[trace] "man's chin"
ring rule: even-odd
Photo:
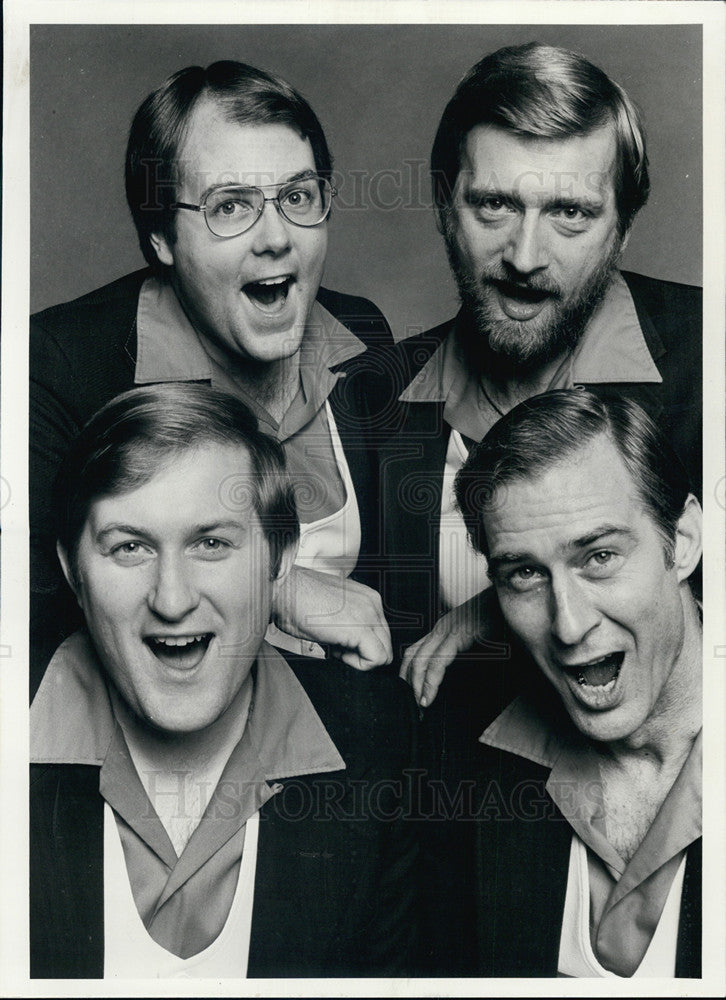
[[[547,303],[537,316],[525,321],[519,321],[503,315],[486,304],[478,303],[474,309],[475,326],[479,336],[483,334],[490,353],[501,363],[522,369],[537,368],[574,349],[582,333],[583,325],[576,329],[569,324],[561,322],[554,313],[556,308],[553,303]]]
[[[238,345],[238,353],[247,360],[261,364],[270,364],[284,360],[294,356],[300,349],[304,333],[304,324],[296,324],[284,329],[245,329],[242,335],[236,338]]]

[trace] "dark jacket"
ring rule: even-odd
[[[391,438],[380,447],[384,560],[389,566],[381,590],[394,634],[394,646],[404,648],[430,630],[442,611],[439,599],[439,526],[443,474],[450,429],[443,417],[444,403],[400,403]],[[599,384],[588,386],[602,396],[627,395],[642,405],[663,429],[689,473],[695,494],[702,495],[702,340],[701,289],[662,281],[623,271],[631,293],[646,343],[663,381],[659,384]],[[389,367],[398,382],[399,394],[420,371],[451,330],[454,320],[397,344]]]
[[[424,810],[431,818],[422,824],[422,865],[423,879],[421,973],[441,976],[556,977],[567,881],[572,829],[546,791],[549,769],[522,757],[481,744],[477,739],[499,711],[488,703],[488,695],[496,685],[496,668],[458,663],[450,669],[425,721],[421,762],[430,775],[429,794]],[[701,976],[701,839],[688,849],[681,903],[676,959],[676,977],[697,978]],[[535,677],[529,683],[541,686],[547,683]]]
[[[400,976],[409,974],[416,921],[413,877],[417,846],[408,814],[406,769],[412,765],[416,723],[412,695],[403,682],[379,672],[362,673],[337,663],[286,656],[346,764],[346,771],[290,778],[280,783],[297,787],[286,799],[284,788],[261,809],[248,977],[357,976]],[[30,800],[30,904],[31,976],[37,978],[101,978],[104,965],[103,848],[103,804],[96,765],[31,765]]]
[[[141,270],[70,302],[47,309],[31,318],[30,347],[30,474],[31,598],[31,698],[53,653],[60,643],[83,623],[75,601],[63,578],[55,553],[55,531],[52,519],[52,487],[61,461],[72,440],[91,416],[117,394],[133,388],[137,349],[136,315],[139,291],[150,271]],[[342,365],[347,377],[338,381],[329,397],[355,489],[361,518],[361,552],[378,552],[378,486],[370,436],[377,426],[379,407],[368,388],[370,372],[380,370],[380,358],[394,343],[386,320],[372,302],[320,288],[317,301],[370,348],[366,352]],[[356,578],[365,583],[374,583],[362,563]]]

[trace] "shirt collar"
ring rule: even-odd
[[[702,819],[701,801],[702,735],[698,734],[642,845],[629,866],[625,864],[605,836],[605,818],[600,775],[596,756],[591,746],[571,722],[555,693],[544,688],[536,697],[524,695],[517,697],[486,729],[479,739],[482,743],[527,759],[548,768],[550,772],[546,788],[564,817],[582,840],[614,870],[621,874],[628,869],[628,887],[652,872],[656,860],[673,856],[701,835]],[[657,853],[650,849],[657,844]]]
[[[144,281],[139,296],[137,310],[137,357],[135,371],[135,384],[208,380],[214,384],[218,382],[220,365],[216,362],[217,352],[195,330],[183,309],[170,283],[152,275]],[[316,301],[309,314],[301,347],[301,380],[305,398],[323,404],[337,378],[329,370],[364,352],[366,345]]]
[[[554,385],[550,388],[568,388],[581,383],[660,383],[662,379],[647,346],[630,291],[620,272],[615,272],[602,301],[589,321],[581,338],[571,357],[564,384]],[[456,322],[449,333],[399,398],[404,402],[448,402],[453,393],[468,400],[470,391],[464,384],[473,381],[466,366],[462,351],[458,347]]]
[[[564,751],[576,747],[583,740],[554,696],[551,700],[548,691],[544,698],[521,695],[508,705],[480,736],[480,742],[528,759],[547,768],[552,769]]]
[[[114,738],[116,725],[105,681],[89,636],[82,630],[67,638],[53,656],[31,707],[30,722],[30,760],[35,763],[103,765]],[[258,654],[254,709],[250,714],[247,729],[268,780],[345,769],[345,764],[303,688],[284,658],[272,647],[264,642]]]

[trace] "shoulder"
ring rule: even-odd
[[[82,423],[113,396],[132,387],[137,348],[136,333],[136,317],[139,291],[149,272],[144,270],[127,276],[72,301],[49,308],[31,317],[29,351],[31,385],[34,393],[50,394],[51,406],[61,405],[71,412],[76,423]]]
[[[311,659],[286,653],[285,657],[305,691],[333,741],[346,762],[357,759],[367,768],[397,770],[411,763],[417,720],[415,704],[411,690],[405,682],[385,670],[359,671],[337,661]]]
[[[146,268],[124,277],[74,300],[54,306],[33,315],[30,321],[30,343],[31,375],[42,374],[47,368],[50,379],[54,377],[54,365],[68,364],[72,371],[105,368],[110,364],[118,365],[118,358],[113,357],[114,352],[129,350],[134,356],[126,359],[127,363],[135,361],[135,329],[138,298],[141,287],[149,272]]]
[[[702,289],[696,286],[656,279],[632,272],[623,271],[622,274],[629,288],[639,315],[644,311],[657,327],[659,332],[664,325],[667,329],[679,327],[683,323],[693,324],[700,330],[702,311]]]
[[[453,329],[455,317],[437,326],[421,333],[398,342],[396,346],[396,352],[405,359],[410,373],[412,377],[423,367]]]
[[[74,819],[93,811],[95,801],[102,802],[99,793],[99,780],[100,768],[96,766],[75,764],[45,764],[30,764],[29,775],[29,792],[31,831],[39,834],[51,827],[57,831],[62,823],[73,823]]]
[[[61,328],[71,323],[76,323],[86,317],[97,317],[105,312],[112,314],[120,308],[127,307],[135,308],[141,286],[150,273],[148,269],[142,269],[114,281],[73,300],[56,305],[34,314],[31,318],[32,323],[43,328]]]
[[[342,293],[321,287],[317,295],[317,301],[341,323],[349,329],[369,347],[388,348],[393,346],[393,337],[389,326],[381,310],[372,302],[365,298],[346,295]]]

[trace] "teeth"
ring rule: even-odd
[[[288,277],[277,277],[279,278],[262,279],[252,283],[268,286],[272,286],[282,284],[288,281]]]
[[[189,645],[193,643],[203,641],[205,633],[196,636],[174,637],[156,637],[152,640],[157,644],[174,647],[181,647]]]

